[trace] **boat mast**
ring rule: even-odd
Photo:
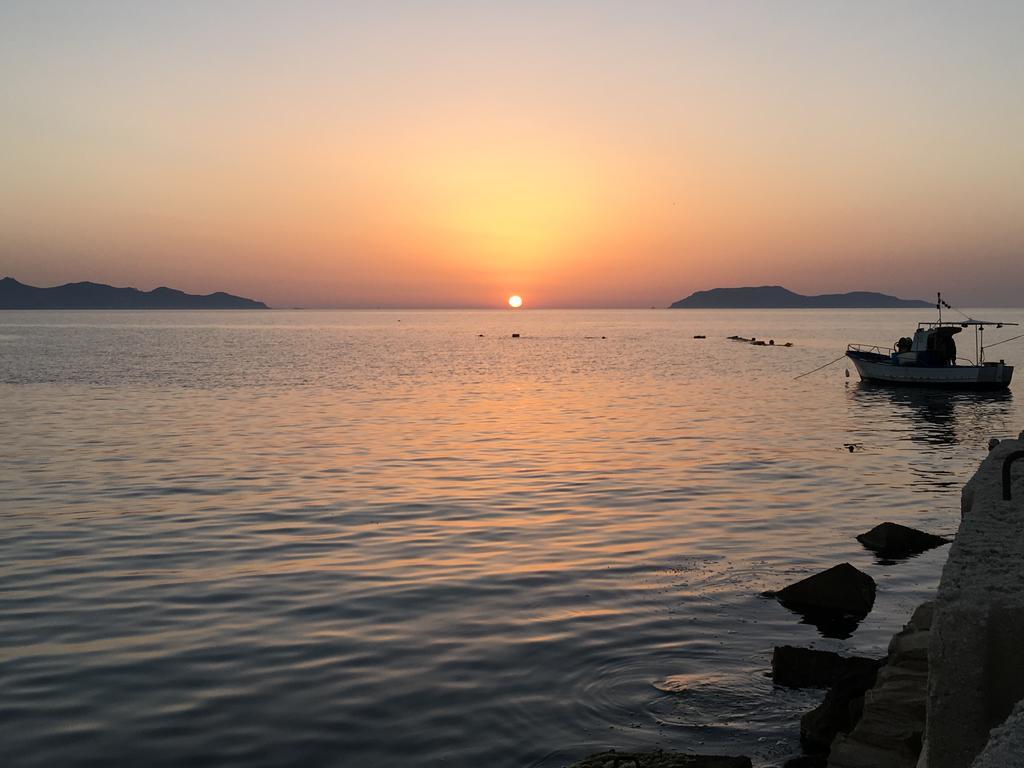
[[[941,311],[942,303],[941,296],[941,292],[937,292],[937,301],[936,306],[938,313],[938,321],[940,325],[942,321]]]

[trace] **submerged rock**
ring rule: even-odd
[[[903,557],[923,552],[936,547],[950,543],[948,539],[891,522],[883,522],[869,531],[856,537],[864,547],[887,557]]]
[[[737,684],[736,680],[727,675],[714,673],[700,673],[696,674],[682,674],[672,675],[652,683],[653,687],[662,693],[678,695],[693,693],[703,691],[716,691]]]
[[[800,723],[801,742],[812,751],[827,752],[838,733],[848,733],[860,720],[863,709],[865,692],[869,690],[875,683],[878,672],[878,666],[855,669],[842,674],[828,691],[823,701],[819,706],[802,716]]]
[[[783,768],[827,768],[828,757],[824,754],[817,754],[813,755],[802,755],[791,759],[784,763]]]
[[[715,756],[662,752],[630,753],[611,750],[590,756],[574,764],[570,768],[751,768],[752,764],[748,757],[740,756]]]
[[[830,687],[845,675],[862,671],[876,670],[884,663],[884,659],[878,660],[865,657],[844,657],[832,652],[808,649],[791,646],[774,647],[772,662],[772,670],[774,683],[794,688],[813,687]]]

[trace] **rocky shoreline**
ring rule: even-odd
[[[790,646],[775,647],[772,659],[772,682],[781,687],[827,689],[821,704],[800,718],[802,754],[790,757],[779,768],[988,768],[1024,768],[1024,664],[1018,656],[1019,630],[1024,631],[1024,468],[1012,483],[1006,468],[1019,456],[1024,467],[1024,431],[1017,440],[991,441],[989,455],[963,491],[961,527],[945,566],[936,599],[920,605],[903,628],[892,637],[885,658],[844,657],[834,653]],[[873,606],[877,586],[870,577],[846,562],[775,592],[763,593],[816,625],[824,636],[849,637]],[[573,768],[750,768],[749,757],[656,752],[623,754],[610,749],[573,764]],[[950,543],[947,539],[886,521],[856,538],[881,556],[897,558]]]

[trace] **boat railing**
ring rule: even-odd
[[[888,348],[884,349],[876,345],[856,344],[852,343],[847,345],[847,351],[867,353],[872,353],[887,356],[891,355],[892,350]]]

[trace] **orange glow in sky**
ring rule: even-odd
[[[686,3],[566,2],[553,7],[450,2],[403,6],[403,10],[300,2],[254,10],[240,2],[180,7],[141,5],[128,14],[115,2],[51,6],[17,0],[0,6],[0,82],[5,118],[0,124],[0,272],[40,286],[87,279],[148,289],[162,284],[202,293],[223,289],[283,307],[499,307],[513,286],[536,307],[663,306],[696,290],[733,285],[781,284],[805,293],[874,289],[909,297],[929,296],[940,287],[936,273],[956,274],[960,304],[1017,303],[1024,274],[1024,155],[1018,147],[1024,124],[1024,55],[1014,32],[1024,26],[1024,4],[942,7],[912,2],[898,6],[795,4],[778,7]]]

